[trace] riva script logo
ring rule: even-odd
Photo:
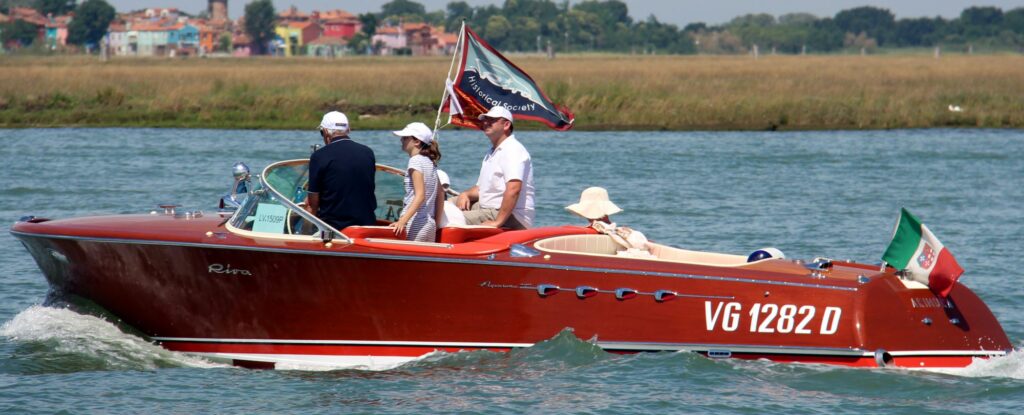
[[[212,274],[235,275],[251,276],[252,274],[249,270],[234,268],[232,268],[230,264],[224,265],[217,263],[208,265],[208,273]]]

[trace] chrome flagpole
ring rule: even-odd
[[[446,77],[446,84],[438,107],[437,114],[433,131],[433,138],[437,138],[437,131],[440,126],[441,115],[445,100],[451,96],[452,86],[452,81],[451,79],[457,57],[461,55],[462,47],[464,41],[465,31],[465,22],[463,19],[460,29],[459,37],[457,41],[448,73]],[[458,108],[461,114],[461,107],[457,102],[452,106]]]

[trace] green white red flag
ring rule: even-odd
[[[908,278],[925,284],[935,293],[943,298],[947,297],[960,276],[964,272],[953,256],[925,225],[903,207],[891,242],[882,257],[883,260],[897,269],[905,271]]]

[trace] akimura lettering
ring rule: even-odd
[[[708,331],[722,330],[728,332],[732,332],[745,328],[752,333],[811,334],[834,335],[838,330],[842,309],[838,307],[825,307],[820,315],[816,306],[787,304],[781,305],[769,303],[754,303],[745,314],[742,303],[736,302],[719,302],[705,301],[706,327]]]
[[[251,276],[252,274],[249,270],[232,268],[230,264],[224,265],[217,263],[208,266],[208,273],[215,274],[238,275]]]
[[[950,309],[955,308],[953,304],[950,300],[932,297],[930,298],[911,298],[912,306],[915,308],[946,308]]]

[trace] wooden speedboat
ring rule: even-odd
[[[641,255],[625,249],[613,237],[582,226],[562,226],[513,231],[477,227],[443,228],[435,244],[398,240],[387,227],[353,227],[338,231],[305,212],[296,202],[303,200],[307,160],[291,160],[267,166],[234,211],[206,214],[167,207],[163,212],[54,220],[25,217],[10,232],[24,243],[55,291],[67,298],[96,303],[166,348],[253,367],[273,367],[277,364],[378,369],[389,368],[436,351],[494,350],[528,347],[568,328],[609,352],[690,351],[709,356],[874,367],[964,367],[976,359],[1004,355],[1013,347],[991,310],[967,287],[958,283],[947,298],[936,297],[925,285],[901,279],[892,268],[823,258],[806,261],[776,258],[749,261],[747,256],[685,250],[652,243]],[[384,225],[398,213],[402,191],[400,171],[381,166],[378,175],[379,218]]]

